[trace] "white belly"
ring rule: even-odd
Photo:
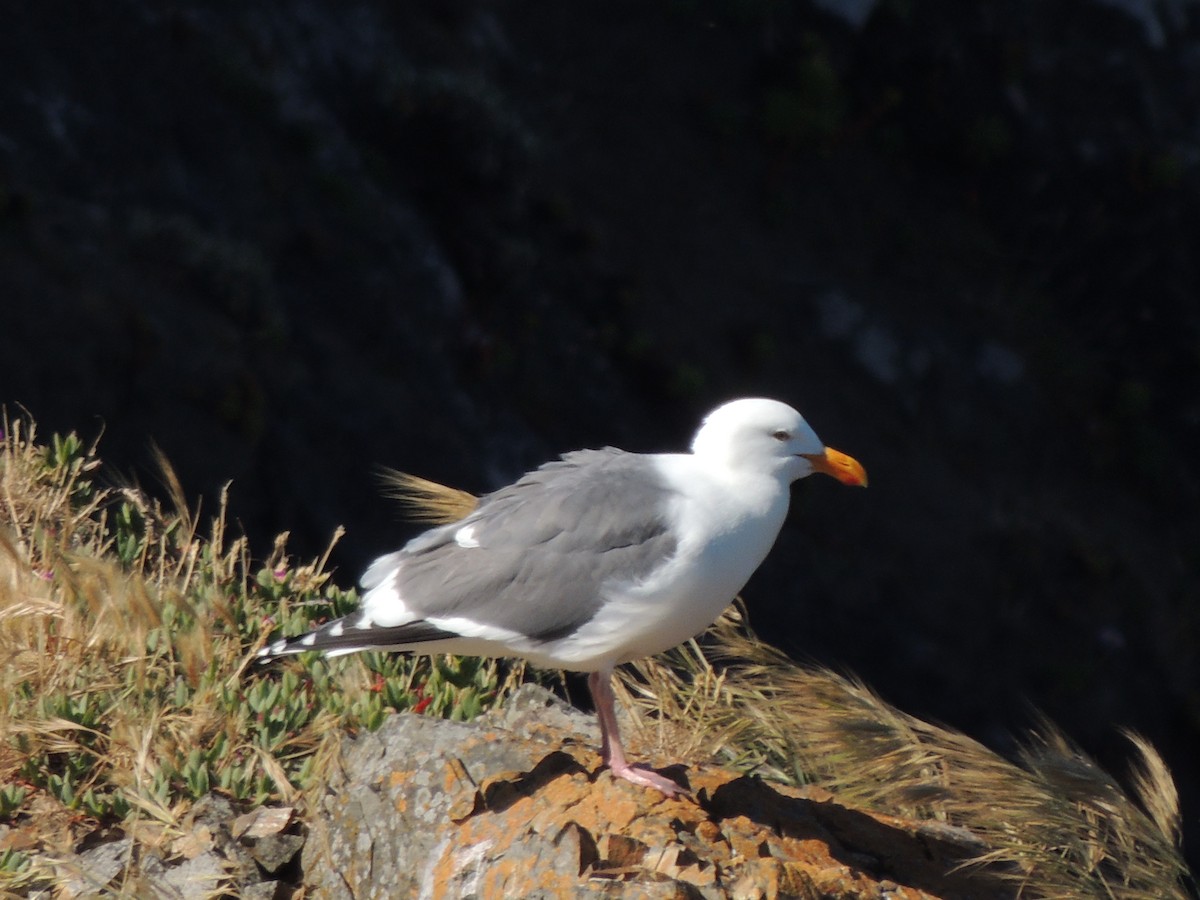
[[[744,480],[734,484],[713,484],[694,478],[681,484],[680,508],[672,512],[682,527],[677,551],[670,561],[640,584],[610,585],[602,610],[578,632],[543,648],[556,665],[579,670],[596,670],[660,652],[692,638],[712,623],[743,587],[771,549],[788,510],[788,488],[773,479]],[[692,474],[685,470],[673,474],[684,480]]]

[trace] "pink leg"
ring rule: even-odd
[[[601,732],[601,749],[603,762],[608,765],[614,777],[619,777],[640,785],[657,789],[671,798],[687,791],[675,782],[641,765],[632,765],[626,759],[619,733],[615,710],[615,697],[611,685],[612,670],[604,670],[588,674],[588,684],[598,716]]]

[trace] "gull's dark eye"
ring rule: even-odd
[[[791,435],[788,431],[782,430],[778,430],[773,433],[773,438],[781,442],[785,442],[791,439]]]

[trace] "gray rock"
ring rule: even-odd
[[[519,687],[501,707],[491,710],[483,720],[522,736],[536,739],[539,735],[553,735],[552,740],[561,738],[563,733],[579,735],[581,740],[599,743],[599,728],[594,716],[584,713],[545,689],[535,684],[526,684]]]
[[[503,707],[471,725],[406,714],[395,716],[376,733],[360,737],[346,750],[340,773],[313,819],[302,859],[306,888],[331,900],[372,897],[451,895],[459,897],[492,896],[498,867],[538,873],[542,884],[576,884],[587,849],[579,844],[591,838],[572,829],[523,837],[518,846],[484,835],[465,841],[459,824],[483,802],[502,805],[520,798],[523,784],[537,784],[568,773],[587,772],[565,752],[553,752],[573,735],[589,747],[598,739],[594,721],[539,687],[526,684]],[[489,793],[489,784],[500,772],[512,778]]]
[[[275,834],[256,839],[249,848],[252,857],[265,872],[274,875],[294,859],[305,843],[304,836],[293,834]]]
[[[131,896],[168,900],[199,900],[221,893],[228,893],[265,900],[279,894],[281,883],[273,878],[264,881],[264,872],[274,875],[295,858],[305,840],[301,835],[278,832],[240,841],[233,837],[232,829],[237,810],[227,798],[213,794],[198,800],[183,822],[184,832],[172,845],[165,859],[153,853],[144,853],[128,874],[132,882],[126,887]],[[86,864],[92,882],[103,876],[109,883],[121,869],[113,871],[110,859],[122,859],[119,848],[122,843],[128,853],[127,841],[98,848],[80,857],[79,866]]]
[[[61,868],[65,877],[60,882],[60,896],[67,898],[79,898],[97,896],[121,873],[130,857],[132,841],[129,837],[119,840],[99,845],[79,854],[73,860],[65,861]]]
[[[239,892],[240,900],[273,900],[277,897],[290,896],[290,891],[279,881],[266,881],[243,887]]]
[[[228,879],[228,867],[226,861],[214,852],[210,851],[176,864],[168,864],[156,857],[148,857],[142,862],[140,883],[137,887],[136,896],[145,897],[149,900],[208,900]]]

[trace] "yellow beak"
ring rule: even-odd
[[[819,472],[830,476],[847,485],[854,486],[866,487],[868,483],[867,475],[862,465],[855,459],[837,450],[827,447],[822,454],[804,454],[805,458],[809,460],[815,472]]]

